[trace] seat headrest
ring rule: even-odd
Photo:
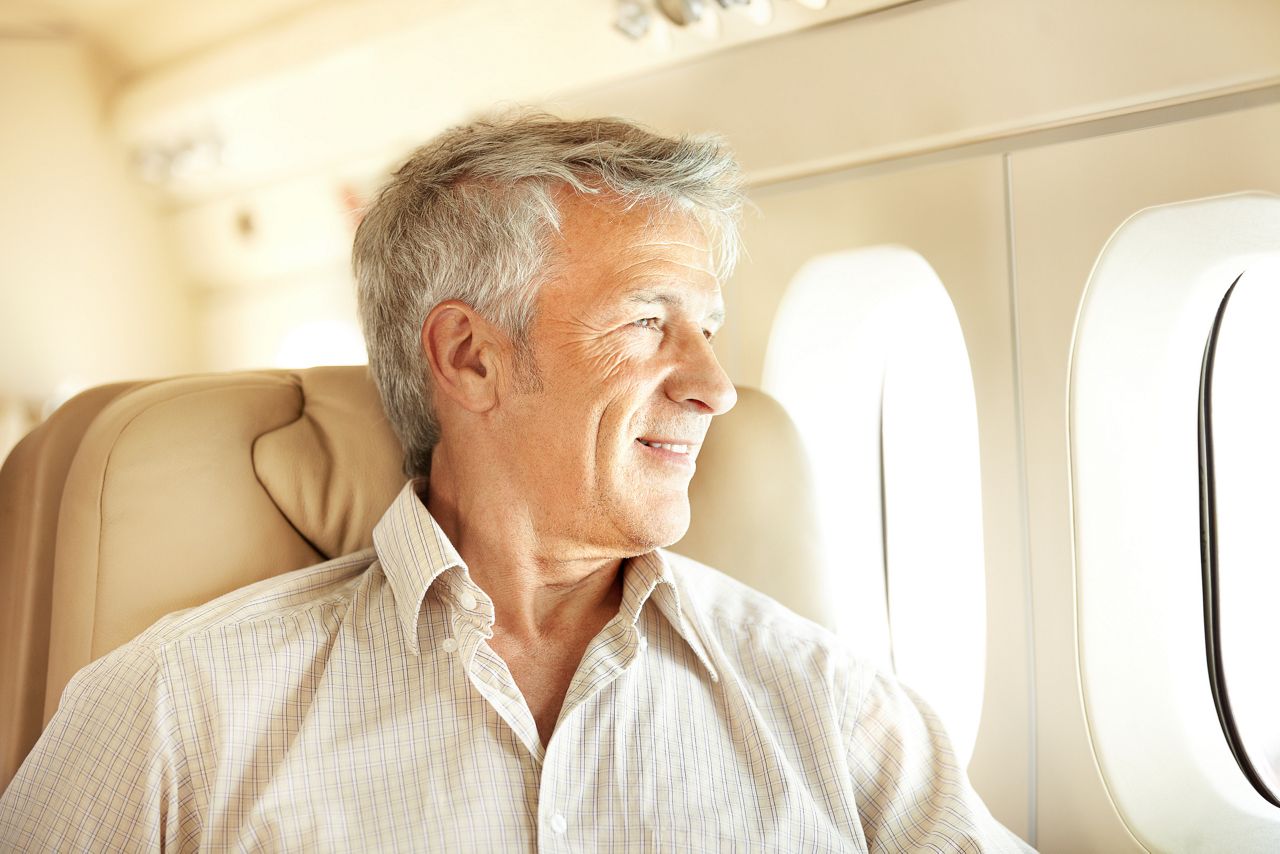
[[[403,483],[400,446],[384,416],[365,367],[189,376],[148,384],[115,398],[97,417],[85,435],[67,478],[58,524],[46,715],[51,714],[64,684],[79,667],[122,644],[165,613],[200,604],[237,587],[368,546],[374,524]]]

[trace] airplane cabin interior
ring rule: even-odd
[[[689,491],[692,527],[671,550],[720,568],[824,628],[917,693],[936,711],[976,792],[1000,824],[1042,853],[1280,851],[1280,545],[1277,541],[1280,393],[1280,15],[1275,0],[323,0],[4,0],[0,8],[0,529],[0,791],[16,776],[74,674],[167,615],[260,580],[371,547],[373,526],[404,483],[401,453],[367,370],[351,263],[354,234],[378,190],[417,145],[478,116],[533,107],[566,118],[620,116],[663,134],[719,134],[741,164],[747,200],[737,269],[723,284],[726,323],[712,343],[739,403],[713,423]]]

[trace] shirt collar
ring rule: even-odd
[[[705,623],[692,598],[682,594],[672,563],[664,551],[658,550],[629,559],[624,568],[624,587],[620,612],[633,628],[637,624],[642,608],[649,599],[653,599],[659,610],[692,649],[713,682],[718,682],[718,674],[704,645]]]
[[[411,480],[406,484],[375,527],[373,534],[374,543],[382,569],[392,589],[398,622],[410,651],[416,656],[419,652],[418,625],[423,599],[434,581],[449,569],[459,568],[465,571],[466,565],[453,545],[426,508],[418,493],[422,480]]]
[[[383,572],[391,587],[399,626],[410,651],[419,655],[418,625],[423,599],[435,580],[451,568],[467,572],[466,564],[426,507],[419,494],[426,484],[421,478],[407,482],[375,527],[373,540]],[[681,594],[671,562],[664,552],[657,550],[629,559],[624,566],[624,588],[620,611],[631,627],[635,627],[645,603],[653,598],[659,610],[689,645],[714,682],[719,680],[703,642],[705,624],[690,597]]]

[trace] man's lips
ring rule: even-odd
[[[669,452],[678,455],[688,455],[695,451],[700,443],[694,440],[679,438],[640,437],[636,439],[637,442],[648,447]]]

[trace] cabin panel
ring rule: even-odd
[[[1064,674],[1080,672],[1076,608],[1063,607],[1076,598],[1067,423],[1068,369],[1078,308],[1093,267],[1109,238],[1132,214],[1151,206],[1245,191],[1280,192],[1280,160],[1275,156],[1274,141],[1280,133],[1280,107],[1274,105],[1013,154],[1011,168],[1019,349],[1025,406],[1032,582],[1036,644],[1039,723],[1039,843],[1044,850],[1112,850],[1118,839],[1116,822],[1097,820],[1109,812],[1105,784],[1093,751],[1080,683]],[[1180,664],[1187,668],[1206,668],[1203,658]],[[1204,625],[1189,625],[1186,631],[1201,636]],[[1159,773],[1159,757],[1152,757],[1151,773]]]

